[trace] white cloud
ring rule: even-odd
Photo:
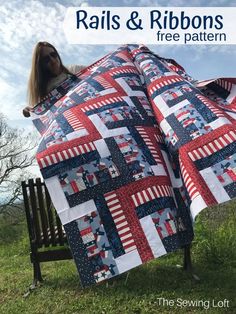
[[[89,1],[74,0],[71,0],[67,1],[66,2],[64,1],[60,2],[63,3],[65,5],[67,6],[65,7],[73,7],[71,6],[77,7],[81,6],[82,7],[86,7],[90,6],[88,2]]]
[[[187,7],[202,6],[224,6],[228,7],[231,6],[235,6],[235,1],[233,0],[208,0],[207,2],[204,0],[188,0],[190,1],[182,0],[168,0],[170,1],[162,0],[139,0],[138,2],[135,0],[123,0],[123,4],[127,6],[139,6],[156,7],[160,6],[175,7],[179,7],[183,6],[184,7],[189,6]],[[102,2],[100,1],[96,1],[100,3]]]
[[[24,90],[24,86],[19,84],[13,83],[9,84],[4,80],[0,78],[0,104],[1,112],[2,112],[10,119],[14,119],[21,118],[22,116],[22,108],[26,106],[26,101],[23,97],[22,99],[22,94]]]
[[[66,11],[66,7],[59,2],[51,1],[25,1],[11,0],[0,6],[0,52],[1,56],[0,73],[0,98],[2,102],[0,110],[9,118],[18,119],[22,116],[21,112],[26,103],[27,82],[31,63],[31,59],[33,48],[38,41],[46,40],[56,46],[59,52],[63,51],[63,55],[69,58],[77,57],[76,63],[86,63],[86,57],[92,52],[92,47],[75,47],[71,45],[66,45],[66,39],[62,28],[62,24]],[[82,2],[84,7],[89,4],[84,1],[68,1],[66,5],[80,5]],[[80,61],[78,56],[83,56]]]

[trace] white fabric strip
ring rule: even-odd
[[[162,164],[158,164],[158,165],[151,166],[152,172],[153,170],[154,175],[159,176],[165,176],[167,175],[164,168]]]
[[[105,139],[101,139],[97,140],[93,142],[101,158],[104,158],[110,156],[110,152],[106,143],[104,140]]]
[[[90,200],[81,204],[63,211],[61,211],[58,213],[62,223],[64,225],[72,221],[82,217],[82,216],[87,215],[94,211],[98,211],[97,210],[96,206],[93,200]]]
[[[116,265],[120,274],[126,271],[130,270],[130,269],[142,264],[142,262],[139,254],[137,250],[134,250],[130,252],[119,257],[115,259]]]
[[[132,96],[145,96],[145,93],[141,90],[137,90],[137,91],[130,88],[130,87],[125,81],[123,78],[116,78],[115,81],[124,89],[127,94],[127,95]]]
[[[203,209],[207,207],[207,205],[203,199],[201,195],[199,195],[195,198],[194,198],[190,206],[190,210],[192,215],[192,220],[194,221],[196,217]]]
[[[213,130],[218,128],[225,124],[231,124],[231,123],[227,118],[221,117],[217,119],[206,125],[206,126],[210,126]]]
[[[146,237],[155,258],[163,255],[167,253],[165,248],[158,233],[156,228],[155,227],[151,217],[149,216],[147,216],[139,220]]]
[[[207,185],[213,195],[217,201],[218,203],[222,203],[226,201],[230,200],[230,198],[215,174],[210,167],[200,171],[200,173]]]
[[[94,114],[94,115],[89,116],[90,119],[99,132],[102,136],[104,138],[116,136],[126,134],[130,133],[129,132],[129,131],[126,127],[116,128],[113,131],[111,128],[111,130],[107,128],[98,115]]]
[[[56,210],[58,214],[62,211],[68,210],[69,209],[69,205],[66,198],[64,193],[61,187],[59,180],[57,176],[53,176],[53,177],[46,179],[45,178],[45,183],[49,192],[51,199]]]
[[[66,138],[69,140],[75,139],[80,137],[88,135],[88,133],[86,129],[80,129],[82,130],[72,132],[67,134],[66,133]]]

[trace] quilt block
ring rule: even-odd
[[[193,238],[193,221],[197,214],[205,207],[230,200],[236,196],[236,132],[235,128],[236,106],[235,98],[236,92],[236,79],[221,79],[197,82],[187,75],[182,67],[173,60],[162,58],[154,54],[146,46],[132,45],[125,45],[112,52],[88,68],[69,78],[49,94],[47,99],[35,107],[32,119],[41,136],[36,157],[42,174],[54,205],[63,224],[80,277],[83,286],[88,286],[116,276],[148,261],[178,249],[191,242]]]

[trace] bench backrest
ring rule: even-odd
[[[28,182],[24,181],[22,183],[22,188],[25,208],[29,235],[31,243],[35,243],[39,247],[57,246],[58,245],[63,246],[67,241],[63,227],[57,214],[53,206],[51,201],[50,196],[44,182],[39,178],[35,179],[29,179]]]

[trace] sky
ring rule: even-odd
[[[58,50],[65,65],[76,64],[89,65],[109,52],[114,50],[119,46],[115,45],[98,46],[92,45],[72,45],[68,44],[62,26],[67,7],[72,6],[129,6],[133,7],[142,6],[156,7],[169,6],[207,6],[212,6],[225,7],[236,6],[236,0],[191,0],[187,1],[181,0],[172,0],[168,1],[164,0],[155,1],[149,0],[112,0],[83,1],[77,0],[71,0],[65,1],[59,0],[55,1],[45,0],[9,0],[0,2],[0,96],[1,101],[0,106],[0,110],[9,120],[10,125],[16,127],[23,127],[29,130],[34,130],[30,120],[23,117],[22,110],[27,104],[27,84],[31,63],[32,52],[35,45],[38,41],[47,41],[53,44]],[[172,58],[182,65],[189,74],[197,79],[205,79],[224,76],[229,77],[236,76],[236,45],[229,46],[223,45],[171,45],[166,46],[162,45],[150,45],[149,48],[156,53],[164,57]]]

